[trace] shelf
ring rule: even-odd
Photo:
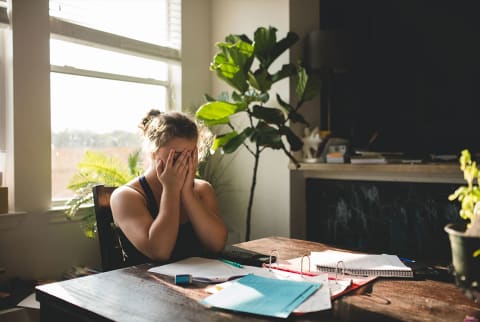
[[[298,169],[292,163],[288,166],[292,172],[298,172],[305,178],[332,179],[341,180],[387,181],[396,182],[413,182],[436,183],[446,183],[465,184],[462,173],[457,163],[439,163],[417,164],[338,164],[316,163],[299,163],[302,165]]]

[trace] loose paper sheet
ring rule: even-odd
[[[276,317],[286,318],[296,308],[317,290],[321,285],[317,283],[303,282],[267,278],[251,274],[234,281],[229,287],[202,300],[200,303],[209,306],[243,312]]]

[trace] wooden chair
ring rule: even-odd
[[[102,185],[97,185],[92,188],[94,203],[94,207],[97,225],[97,233],[99,241],[102,265],[102,270],[107,271],[127,266],[122,255],[122,249],[118,235],[118,232],[114,223],[110,206],[110,198],[112,193],[117,187],[109,187]]]

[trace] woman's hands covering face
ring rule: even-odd
[[[157,176],[158,180],[166,187],[175,189],[177,191],[182,190],[182,193],[186,189],[192,189],[197,168],[198,158],[197,147],[193,151],[185,150],[181,152],[176,152],[174,148],[170,150],[166,161],[160,158],[155,161]]]
[[[196,175],[196,172],[198,164],[198,151],[196,147],[194,150],[189,152],[188,165],[188,169],[185,180],[185,184],[183,186],[182,190],[182,194],[188,192],[193,191],[194,180]]]
[[[156,159],[155,163],[156,169],[157,177],[164,187],[165,188],[171,188],[176,191],[180,191],[182,189],[191,165],[191,152],[185,150],[181,152],[176,152],[175,149],[170,149],[168,156],[166,161],[160,158]]]

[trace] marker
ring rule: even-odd
[[[187,285],[192,283],[192,275],[188,274],[176,274],[174,277],[174,283],[177,285]]]
[[[225,259],[221,258],[219,260],[225,263],[235,267],[242,268],[243,268],[243,265],[239,263]]]

